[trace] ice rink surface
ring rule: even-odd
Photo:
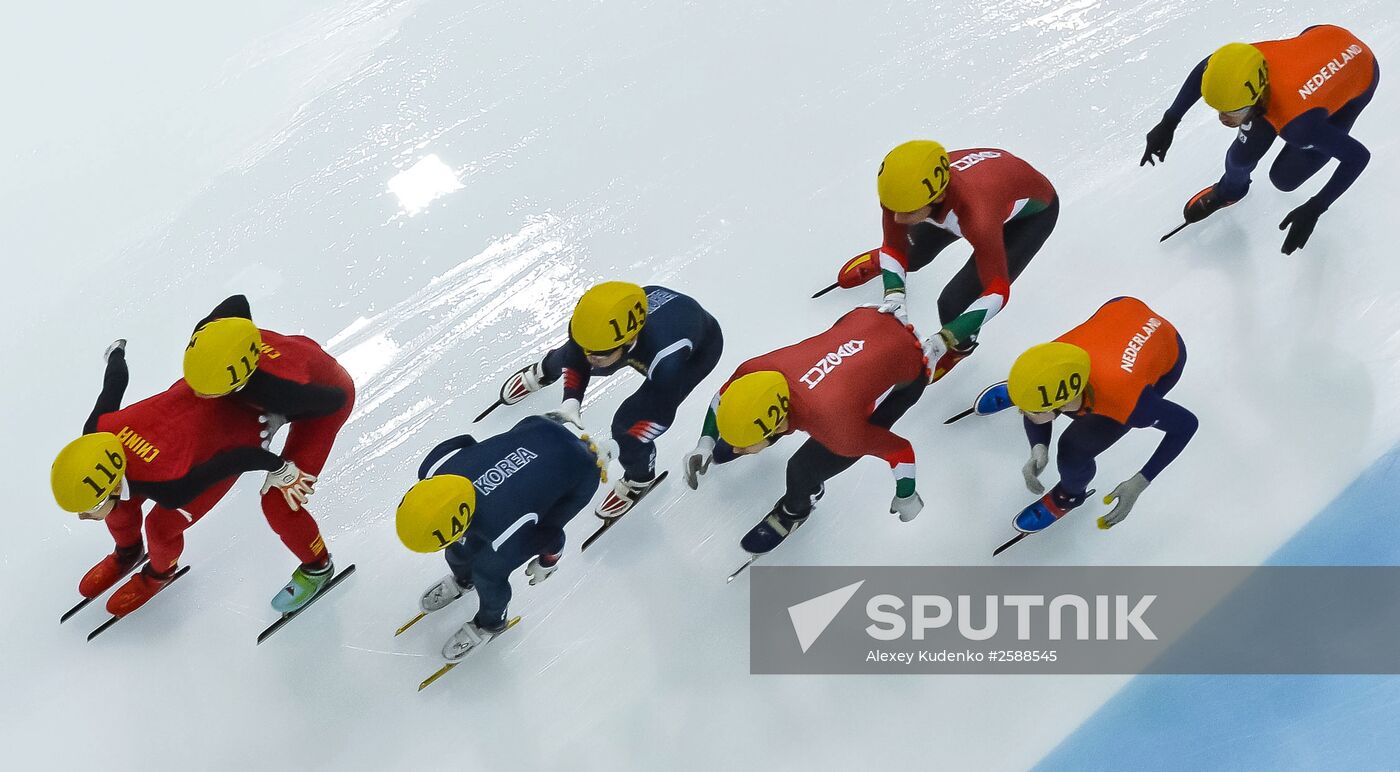
[[[1231,135],[1200,105],[1183,122],[1164,167],[1138,168],[1144,138],[1193,64],[1224,42],[1287,37],[1323,21],[1352,28],[1387,67],[1400,48],[1393,2],[1110,0],[915,3],[683,2],[248,2],[221,9],[159,0],[127,9],[38,3],[14,9],[1,59],[12,104],[0,129],[0,220],[8,271],[4,465],[15,484],[0,554],[0,739],[16,769],[409,769],[1020,768],[1093,759],[1086,723],[1130,677],[750,677],[746,580],[723,582],[743,556],[736,541],[778,497],[787,447],[716,470],[697,493],[671,480],[585,556],[570,549],[550,584],[515,588],[521,627],[422,694],[414,686],[437,666],[440,644],[472,611],[458,607],[393,638],[444,565],[397,544],[391,514],[426,450],[464,430],[489,435],[554,404],[558,387],[470,427],[506,375],[559,341],[574,298],[599,279],[662,283],[697,297],[726,326],[726,356],[659,443],[659,465],[673,469],[698,432],[707,397],[743,359],[816,333],[876,290],[844,290],[810,301],[846,258],[879,244],[874,169],[891,145],[920,136],[954,147],[1000,146],[1032,162],[1057,185],[1063,204],[1059,227],[984,333],[978,353],[930,390],[895,429],[915,442],[926,511],[909,525],[887,514],[889,473],[867,458],[834,482],[813,521],[769,560],[774,564],[984,565],[1029,497],[1019,477],[1026,442],[1011,415],[942,426],[1029,345],[1057,336],[1115,295],[1138,295],[1180,328],[1191,358],[1173,397],[1201,416],[1201,432],[1118,529],[1097,531],[1098,503],[998,559],[1023,564],[1255,565],[1267,560],[1400,440],[1400,278],[1392,232],[1400,108],[1386,82],[1353,132],[1374,152],[1370,169],[1321,221],[1306,250],[1285,258],[1276,224],[1323,180],[1285,196],[1260,179],[1247,200],[1159,246],[1188,196],[1216,179]],[[81,575],[112,546],[105,528],[58,513],[46,486],[53,453],[78,433],[101,384],[101,352],[114,337],[129,338],[130,403],[172,383],[190,326],[227,294],[246,293],[261,326],[323,340],[356,376],[359,400],[311,503],[337,561],[359,573],[262,647],[253,639],[275,617],[267,604],[295,563],[263,521],[251,475],[186,537],[187,578],[92,644],[83,635],[106,616],[96,607],[59,627]],[[1109,705],[1129,727],[1223,690],[1180,679],[1172,696],[1144,697],[1136,683]],[[1324,732],[1371,689],[1393,695],[1392,679],[1365,679],[1361,697],[1273,706],[1296,732]],[[968,254],[962,244],[910,279],[912,319],[931,333],[938,290]],[[1099,464],[1101,491],[1137,470],[1157,437],[1134,432]],[[637,376],[596,383],[584,417],[601,430]],[[1242,759],[1195,745],[1191,766],[1238,766]],[[1351,767],[1383,767],[1387,736]],[[594,528],[586,511],[568,530],[574,546]]]

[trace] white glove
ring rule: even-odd
[[[892,315],[903,324],[908,325],[909,322],[905,306],[906,300],[906,295],[902,292],[897,292],[886,295],[882,303],[877,306],[877,310],[881,313]]]
[[[127,341],[126,339],[117,339],[108,346],[103,355],[104,362],[106,362],[114,351],[120,350],[124,351]]]
[[[259,422],[262,426],[260,433],[261,444],[264,449],[268,447],[278,431],[288,422],[287,418],[282,415],[274,413],[268,413],[259,416]]]
[[[695,448],[683,457],[683,468],[687,485],[693,490],[698,490],[700,478],[707,473],[713,458],[713,452],[715,445],[715,440],[707,436],[700,436]]]
[[[1104,499],[1104,504],[1111,504],[1116,499],[1118,503],[1105,515],[1099,518],[1097,522],[1100,529],[1108,529],[1125,519],[1131,511],[1137,499],[1148,486],[1150,482],[1142,473],[1138,473],[1113,489]]]
[[[317,476],[302,471],[291,461],[287,460],[277,471],[269,472],[261,490],[261,494],[266,494],[274,487],[278,488],[292,511],[298,511],[305,506],[309,498],[314,492],[314,483],[318,480]]]
[[[942,330],[924,340],[923,345],[924,353],[927,358],[930,371],[931,373],[938,360],[948,351],[949,347],[947,340]]]
[[[1039,481],[1038,477],[1045,469],[1048,463],[1048,445],[1038,444],[1032,447],[1030,457],[1023,467],[1022,471],[1027,489],[1034,495],[1043,495],[1045,491],[1043,484]]]
[[[578,400],[570,398],[565,400],[556,410],[548,412],[544,415],[560,424],[570,423],[581,431],[585,431],[581,418],[581,406]]]
[[[890,513],[899,515],[900,522],[908,522],[913,520],[921,511],[924,505],[921,496],[916,492],[907,497],[900,497],[896,495],[892,500],[890,508]]]
[[[526,568],[526,574],[530,577],[529,585],[533,586],[543,582],[551,576],[557,569],[559,555],[540,555],[531,559]]]

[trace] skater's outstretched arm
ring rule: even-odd
[[[169,509],[181,509],[221,480],[254,470],[275,471],[285,463],[281,457],[260,447],[252,446],[235,448],[224,451],[193,467],[184,476],[172,480],[156,482],[130,481],[132,491]]]
[[[1173,461],[1178,457],[1197,431],[1199,424],[1197,416],[1185,407],[1159,396],[1151,386],[1143,390],[1138,404],[1129,420],[1130,426],[1156,428],[1165,434],[1157,448],[1140,472],[1150,483]]]

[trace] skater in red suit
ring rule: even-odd
[[[801,430],[810,436],[788,461],[786,492],[767,516],[742,539],[743,548],[754,555],[769,552],[808,517],[824,490],[824,483],[868,454],[887,462],[896,483],[890,510],[906,522],[915,518],[924,504],[915,489],[915,453],[909,441],[889,429],[917,401],[929,383],[928,358],[913,329],[890,314],[865,306],[844,314],[829,330],[795,344],[745,361],[721,388],[710,409],[697,446],[684,460],[687,483],[695,489],[712,462],[724,464],[741,455],[758,453],[788,433]]]
[[[883,245],[849,260],[838,275],[838,286],[855,287],[880,275],[884,290],[882,309],[904,318],[907,275],[929,265],[945,248],[965,239],[973,253],[944,288],[938,297],[939,334],[928,338],[934,381],[939,380],[974,350],[983,327],[1009,303],[1011,286],[1038,253],[1055,228],[1059,209],[1058,195],[1049,180],[1026,161],[1005,150],[985,147],[948,151],[936,141],[916,140],[898,145],[885,156],[877,175],[877,188],[882,211]]]
[[[164,392],[121,409],[121,402],[129,380],[123,339],[107,349],[104,386],[81,437],[64,447],[52,466],[51,482],[55,499],[62,508],[89,520],[105,520],[117,548],[83,577],[78,592],[89,599],[106,592],[141,562],[143,506],[149,500],[155,506],[143,517],[150,562],[107,600],[107,610],[120,617],[140,607],[173,578],[183,546],[183,532],[210,511],[244,471],[274,471],[286,466],[282,458],[264,448],[260,435],[262,427],[257,411],[235,401],[201,399],[181,380]]]
[[[334,573],[334,567],[316,522],[306,508],[307,499],[324,467],[337,436],[353,409],[355,394],[354,382],[344,368],[314,340],[303,336],[289,336],[254,326],[247,298],[238,294],[223,301],[197,326],[184,357],[185,382],[199,395],[246,406],[265,416],[268,440],[284,423],[291,425],[281,455],[288,467],[270,473],[262,489],[262,509],[271,527],[301,562],[288,583],[273,597],[272,607],[283,614],[296,610],[317,594]]]

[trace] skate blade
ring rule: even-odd
[[[515,616],[508,621],[505,629],[470,650],[459,661],[446,663],[431,675],[420,683],[417,690],[420,692],[459,665],[486,645],[518,624],[521,620],[522,616]]]
[[[126,615],[118,616],[112,616],[105,622],[91,632],[87,637],[87,641],[91,641],[99,635],[109,629],[118,622],[140,609],[138,608]],[[185,565],[178,570],[170,579],[168,582],[157,590],[157,595],[167,589],[172,584],[186,574],[190,570],[191,566]]]
[[[421,692],[423,690],[460,664],[460,662],[446,663],[438,670],[420,683],[417,690]]]
[[[138,561],[133,567],[119,577],[108,590],[91,598],[86,598],[80,601],[61,616],[60,620],[60,624],[65,622],[87,606],[93,601],[115,588],[120,581],[144,567],[148,559],[148,556],[144,551]]]
[[[1028,532],[1019,532],[1016,536],[996,548],[993,553],[993,557],[997,556],[1031,534]]]
[[[427,612],[421,612],[397,629],[394,634],[396,637],[404,632],[423,619],[427,614]]]
[[[761,554],[755,554],[748,559],[726,578],[726,583],[732,583],[733,580],[761,557]]]
[[[345,568],[335,573],[328,582],[300,607],[292,611],[281,614],[279,618],[261,632],[257,638],[256,643],[261,644],[305,611],[321,598],[326,595],[344,579],[353,574],[356,569],[356,564],[350,564]]]

